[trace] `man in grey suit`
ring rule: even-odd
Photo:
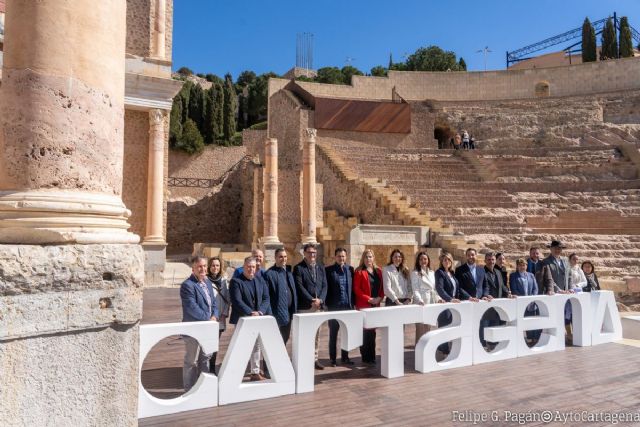
[[[552,277],[553,281],[551,285],[554,291],[560,293],[568,293],[569,287],[570,267],[568,259],[561,254],[564,246],[560,241],[554,240],[547,246],[550,250],[551,254],[543,260],[541,265],[537,272],[536,277],[538,284],[538,291],[541,293],[549,293],[550,289],[544,290],[550,286],[544,286],[543,280],[544,269]]]

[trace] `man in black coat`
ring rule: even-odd
[[[502,272],[496,268],[496,254],[492,252],[485,253],[484,279],[482,299],[490,301],[495,298],[512,298],[511,294],[503,278]],[[490,309],[485,312],[481,321],[480,330],[480,339],[483,346],[488,344],[484,339],[484,327],[497,326],[504,323],[500,318],[498,312],[494,309]],[[487,347],[493,348],[496,344],[492,344]]]
[[[315,244],[308,243],[303,246],[304,259],[294,267],[293,274],[296,284],[298,304],[298,312],[303,313],[317,312],[323,310],[327,293],[327,283],[324,266],[317,264],[317,248]],[[315,348],[315,368],[321,370],[325,368],[318,362],[318,347],[319,335],[316,333]]]
[[[482,298],[483,295],[484,269],[476,264],[476,258],[477,254],[476,250],[472,248],[468,248],[465,253],[467,262],[458,266],[455,271],[455,275],[459,283],[460,288],[466,291],[471,297]]]
[[[269,290],[270,301],[272,314],[276,320],[285,345],[289,339],[293,313],[297,312],[297,295],[295,282],[292,273],[287,270],[287,262],[288,258],[286,250],[283,248],[275,249],[275,264],[267,270],[263,277],[264,277],[267,283]]]
[[[256,259],[253,257],[248,257],[244,260],[243,271],[240,277],[236,277],[231,280],[230,287],[230,296],[232,305],[232,309],[230,319],[230,323],[236,325],[240,317],[249,316],[254,316],[271,315],[271,309],[268,288],[263,278],[256,275],[257,267]],[[260,348],[259,341],[257,341],[250,360],[251,372],[251,381],[260,381],[265,379],[260,370]]]
[[[328,288],[326,300],[326,306],[329,311],[349,310],[353,310],[353,296],[352,296],[354,268],[346,264],[347,254],[346,249],[339,247],[334,251],[335,259],[335,263],[325,269]],[[332,319],[328,321],[329,327],[329,352],[331,365],[336,367],[336,355],[337,337],[340,325],[337,320]],[[343,364],[353,365],[353,363],[349,358],[348,351],[341,350],[341,360]]]

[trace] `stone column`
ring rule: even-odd
[[[153,58],[162,59],[166,57],[166,41],[166,0],[156,0],[155,18],[154,27],[155,32],[154,49],[152,54]]]
[[[7,0],[2,83],[0,90],[0,272],[0,379],[0,425],[89,425],[97,422],[112,425],[135,425],[137,420],[138,358],[138,325],[140,320],[143,279],[143,258],[138,236],[128,232],[128,211],[122,201],[126,0],[87,0],[43,1]]]
[[[315,147],[317,130],[313,128],[308,128],[304,130],[303,152],[303,185],[302,218],[302,230],[301,243],[317,243],[316,236],[316,202],[315,169]]]
[[[265,142],[264,167],[263,183],[264,193],[263,215],[264,231],[263,241],[266,243],[275,243],[280,244],[278,237],[278,152],[277,139],[273,138],[267,138]]]
[[[162,244],[166,244],[163,225],[164,213],[164,155],[165,133],[165,110],[155,109],[150,111],[148,171],[147,188],[147,207],[146,234],[144,238],[144,243]]]
[[[260,246],[264,253],[265,257],[265,264],[269,266],[275,262],[274,251],[283,246],[278,237],[278,150],[277,139],[268,137],[265,141],[264,152],[263,185],[263,236],[260,240]]]

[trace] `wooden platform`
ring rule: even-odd
[[[427,374],[419,374],[413,370],[414,356],[413,350],[414,328],[408,325],[405,335],[405,378],[387,379],[380,376],[379,367],[369,368],[361,365],[358,350],[349,353],[356,364],[351,367],[339,367],[317,371],[315,392],[139,420],[141,426],[261,426],[372,426],[384,425],[413,426],[474,425],[469,422],[453,422],[453,411],[472,411],[489,414],[495,409],[503,422],[487,422],[481,425],[519,425],[514,422],[506,423],[503,419],[504,411],[521,412],[549,410],[568,411],[640,411],[640,348],[619,344],[609,344],[585,348],[571,347],[563,351]],[[159,397],[173,397],[182,393],[181,376],[183,345],[179,339],[168,339],[156,346],[145,360],[142,379],[146,389]],[[181,315],[178,289],[150,289],[145,291],[143,324],[180,321]],[[328,331],[326,327],[321,330],[320,359],[328,366]],[[222,335],[218,364],[220,364],[232,333],[232,328]],[[561,425],[532,422],[525,425]],[[610,425],[603,421],[589,426]],[[581,425],[570,422],[563,425]]]

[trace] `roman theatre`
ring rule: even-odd
[[[389,72],[388,77],[354,76],[350,85],[331,85],[276,78],[269,81],[267,130],[244,130],[242,147],[209,146],[200,154],[191,156],[168,149],[169,110],[183,82],[171,78],[173,0],[30,1],[0,0],[0,39],[2,70],[0,87],[0,423],[4,425],[136,425],[140,324],[181,321],[178,287],[190,272],[187,260],[192,254],[220,255],[232,269],[254,248],[264,248],[269,262],[276,247],[288,248],[291,264],[301,260],[300,245],[316,241],[327,264],[338,246],[349,249],[349,262],[356,265],[365,247],[374,249],[378,263],[386,264],[390,250],[398,246],[411,258],[419,247],[426,247],[434,261],[443,249],[463,261],[466,247],[506,253],[512,271],[516,259],[556,238],[583,259],[592,259],[603,287],[614,292],[621,311],[639,308],[640,293],[640,57],[557,67],[483,72]],[[568,359],[595,370],[608,359],[616,382],[586,384],[595,397],[623,390],[603,406],[613,408],[616,400],[637,408],[639,399],[631,394],[638,371],[639,349],[615,343],[587,349],[570,348],[562,355],[537,355],[539,366],[547,359],[572,366],[569,372],[555,366],[548,374],[580,376]],[[143,384],[159,396],[176,397],[182,347],[169,339],[151,352],[142,369]],[[479,381],[485,373],[508,395],[526,362],[518,359],[484,371],[469,366],[432,379],[462,392],[466,379]],[[287,396],[270,403],[247,403],[218,408],[213,413],[229,424],[252,421],[238,409],[260,408],[273,423],[278,410],[295,410],[297,396]],[[363,399],[361,376],[348,372],[343,383],[333,381],[340,375],[319,380],[315,399],[341,398],[331,384],[341,384],[352,399]],[[474,135],[476,150],[452,150],[448,140],[463,128]],[[536,382],[531,395],[547,392],[570,396],[561,386]],[[640,339],[638,321],[623,319],[625,338]],[[412,423],[410,418],[391,419],[382,411],[369,421]],[[232,334],[232,327],[222,337],[219,361]],[[420,376],[408,376],[405,384],[419,388]],[[527,399],[526,391],[518,391],[518,399]]]

